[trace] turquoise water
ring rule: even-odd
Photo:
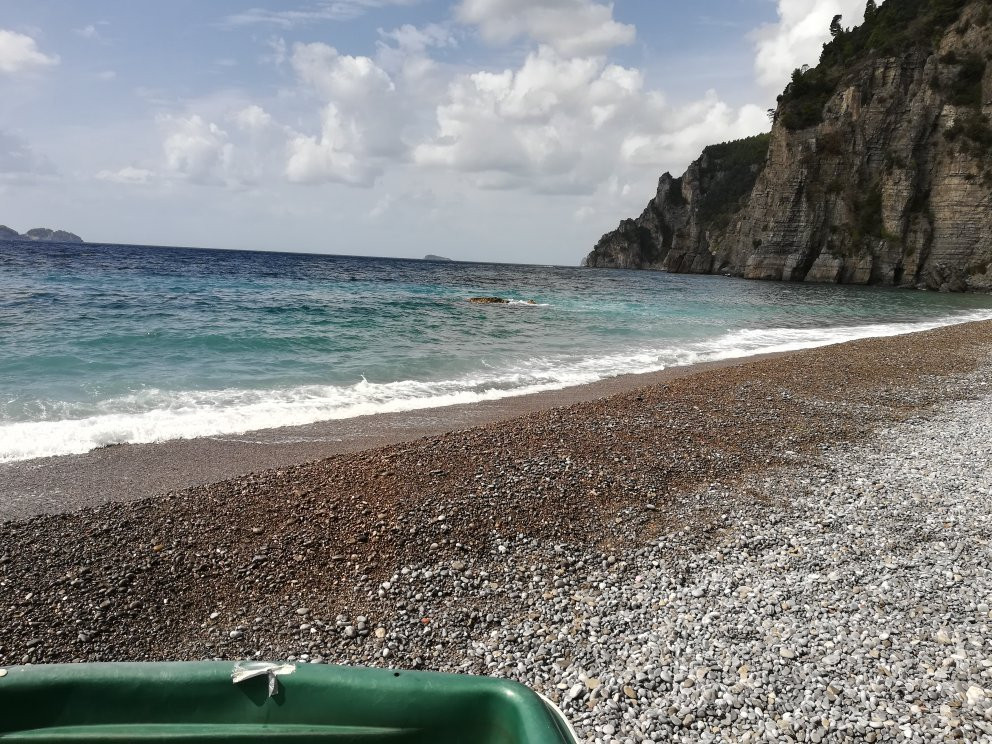
[[[104,444],[215,435],[373,413],[480,400],[588,382],[621,373],[653,371],[668,366],[902,332],[992,316],[992,297],[852,287],[813,286],[643,272],[124,246],[0,243],[0,462],[84,451]],[[498,295],[522,302],[482,307],[465,301],[474,295]]]

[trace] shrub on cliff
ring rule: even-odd
[[[701,158],[700,171],[703,192],[699,208],[699,219],[721,225],[737,209],[742,198],[750,192],[766,160],[770,139],[770,132],[706,147]]]

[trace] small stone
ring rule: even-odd
[[[783,658],[788,659],[796,659],[796,653],[793,649],[785,647],[781,647],[779,651],[779,655]]]
[[[623,691],[624,695],[630,699],[637,700],[638,698],[636,691],[632,687],[628,686],[624,686]]]
[[[453,561],[451,564],[451,569],[456,572],[460,572],[464,570],[466,566],[465,562],[461,561]]]

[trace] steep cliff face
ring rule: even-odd
[[[953,291],[992,289],[992,63],[992,23],[989,0],[971,1],[953,7],[953,17],[934,38],[882,55],[874,49],[845,64],[843,75],[832,81],[823,66],[796,73],[781,100],[763,159],[756,163],[739,156],[741,150],[756,151],[749,139],[720,146],[739,155],[719,161],[705,151],[680,180],[662,175],[657,194],[643,214],[603,237],[586,259],[585,265],[664,269],[677,272],[715,272],[760,279],[915,286]],[[888,0],[877,13],[889,12],[891,18],[925,4],[917,0]],[[669,196],[677,185],[683,200],[675,206]],[[880,35],[867,24],[863,34]],[[720,187],[730,182],[742,193]]]

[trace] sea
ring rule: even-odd
[[[721,277],[553,266],[450,262],[330,255],[115,245],[0,242],[0,463],[76,453],[111,444],[214,436],[372,414],[487,400],[587,383],[617,375],[909,332],[992,317],[992,296],[876,288],[760,282]],[[508,304],[480,305],[466,301],[475,295],[509,298]]]

